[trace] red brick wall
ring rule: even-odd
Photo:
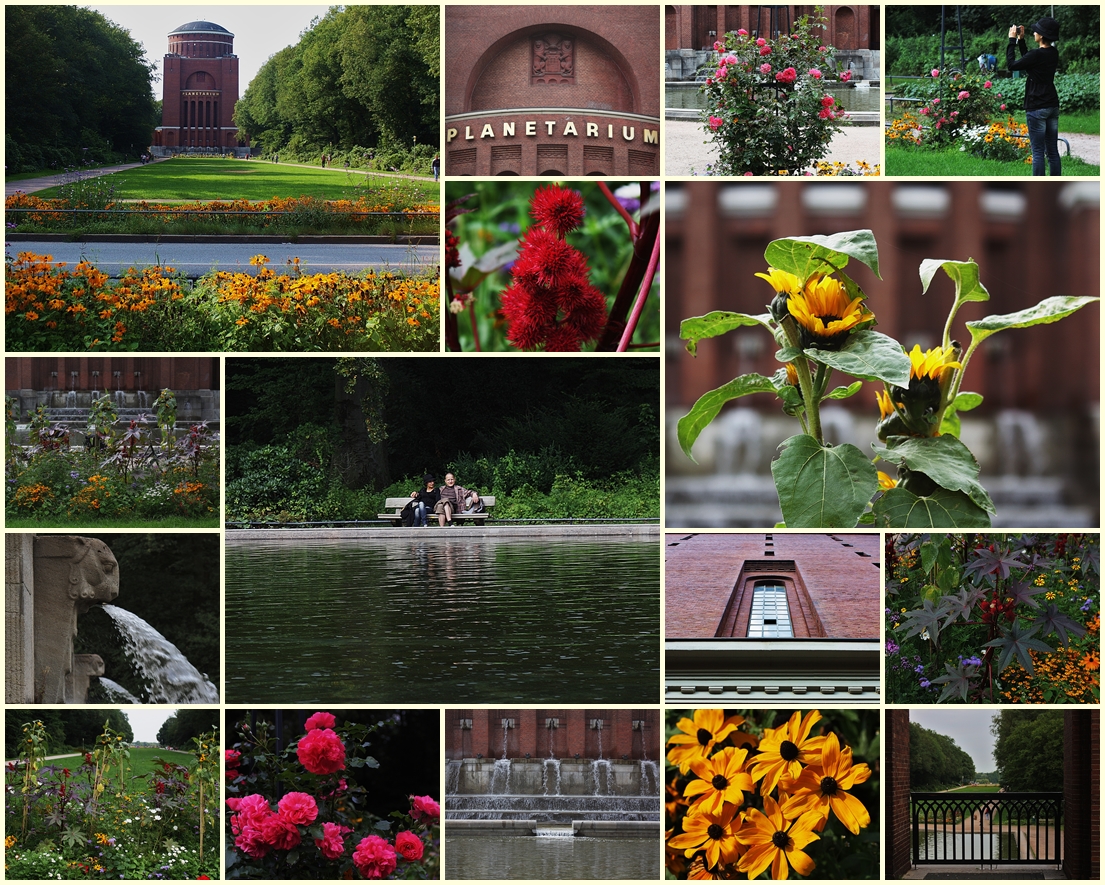
[[[598,758],[600,746],[599,731],[589,727],[592,720],[602,719],[601,752],[602,758],[658,759],[660,751],[660,723],[658,710],[634,708],[614,709],[549,709],[494,708],[490,709],[452,709],[446,711],[446,759],[471,758],[481,754],[484,758],[501,758],[503,754],[503,719],[514,719],[515,727],[507,730],[506,753],[509,758],[549,758],[551,737],[551,754],[561,758]],[[559,719],[559,728],[549,731],[546,723],[549,718]],[[644,731],[633,731],[633,721],[644,721]],[[472,729],[462,728],[464,719],[472,719]]]
[[[766,534],[704,534],[668,533],[665,537],[665,635],[669,638],[714,638],[747,560],[793,560],[797,571],[792,576],[800,607],[811,606],[813,611],[796,610],[794,596],[790,605],[796,636],[823,636],[833,638],[878,638],[880,634],[880,545],[878,535],[816,535],[773,532],[769,546]],[[735,635],[746,635],[748,611],[747,598],[737,611]]]
[[[77,390],[93,390],[93,372],[100,372],[95,384],[98,390],[154,391],[168,387],[174,390],[207,390],[220,388],[218,357],[126,357],[71,356],[67,357],[12,357],[5,361],[5,390],[73,390],[71,372],[77,371]],[[122,372],[117,382],[114,371]]]
[[[886,752],[884,759],[886,808],[887,814],[885,856],[885,872],[889,877],[900,878],[910,867],[911,840],[909,811],[910,775],[909,710],[886,710],[884,731]]]

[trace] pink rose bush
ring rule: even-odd
[[[714,175],[800,175],[824,156],[844,112],[830,96],[825,96],[824,88],[806,88],[824,79],[824,66],[831,63],[831,48],[818,43],[824,21],[819,12],[816,18],[804,17],[797,22],[792,32],[773,40],[763,37],[751,38],[745,30],[729,33],[715,43],[726,76],[710,78],[702,87],[705,97],[702,121],[720,159],[705,172]],[[822,104],[823,97],[829,98],[829,106]]]
[[[374,741],[370,736],[389,723],[359,724],[351,722],[340,724],[333,714],[319,711],[305,721],[306,732],[279,752],[267,722],[254,729],[238,725],[239,742],[225,752],[227,770],[236,772],[227,782],[226,850],[227,878],[330,879],[438,878],[440,806],[431,795],[409,795],[409,810],[396,810],[382,819],[366,809],[379,763],[365,754]],[[403,740],[393,731],[391,741]]]
[[[940,70],[933,68],[931,79],[910,82],[902,91],[903,97],[923,99],[917,117],[910,110],[905,113],[899,126],[892,124],[886,136],[893,144],[939,148],[957,144],[963,132],[976,131],[989,125],[998,113],[1000,97],[992,91],[992,82],[976,74],[942,74]],[[913,135],[919,126],[920,137],[902,138],[903,134],[908,128]],[[946,104],[955,102],[955,111],[947,112]]]

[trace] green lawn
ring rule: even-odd
[[[959,792],[976,793],[996,793],[1000,791],[1000,786],[995,784],[979,785],[958,787],[947,792],[954,793]]]
[[[131,748],[130,757],[127,763],[127,774],[128,778],[149,774],[155,770],[159,770],[160,766],[153,762],[154,757],[159,757],[168,762],[190,765],[196,760],[192,753],[154,748]],[[83,753],[76,755],[49,761],[44,763],[57,769],[68,768],[72,771],[80,766],[83,762]]]
[[[1023,176],[1031,178],[1032,170],[1030,164],[1006,163],[974,157],[953,147],[940,151],[898,147],[886,145],[884,174],[890,176],[917,176],[940,177],[964,176],[1007,177]],[[1089,164],[1075,157],[1062,156],[1062,177],[1099,176],[1100,166]]]
[[[147,200],[153,202],[171,202],[245,199],[254,201],[283,197],[311,196],[322,199],[354,199],[362,194],[370,198],[382,191],[398,187],[415,192],[418,196],[411,202],[438,202],[438,185],[431,180],[411,179],[377,173],[366,174],[350,171],[300,167],[263,161],[204,158],[176,158],[102,177],[101,181],[115,185],[115,199]],[[61,196],[58,187],[36,192],[36,196],[48,199]]]

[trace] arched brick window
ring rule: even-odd
[[[760,638],[777,637],[793,637],[793,630],[787,598],[787,590],[781,580],[761,580],[754,584],[747,636]]]

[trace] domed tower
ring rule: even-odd
[[[229,153],[243,155],[248,153],[248,145],[239,139],[232,117],[235,104],[239,96],[238,59],[233,50],[234,35],[218,24],[207,21],[193,21],[180,26],[169,34],[169,52],[163,57],[163,124],[155,130],[153,152],[163,156],[179,153]]]

